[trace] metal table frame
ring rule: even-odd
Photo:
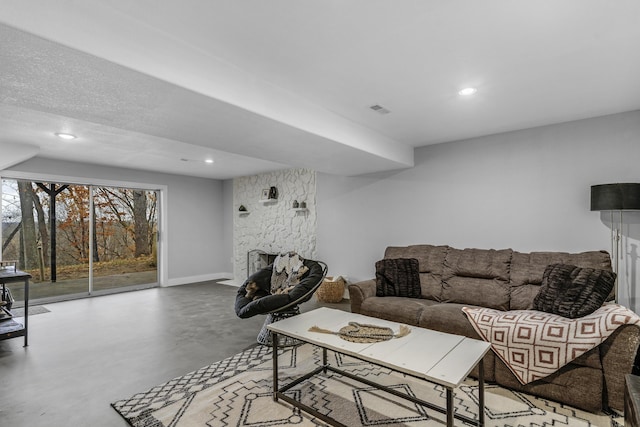
[[[273,400],[277,402],[280,399],[335,427],[350,427],[326,415],[319,412],[313,408],[298,401],[285,394],[288,390],[320,373],[334,372],[399,397],[447,415],[447,427],[454,427],[454,417],[470,424],[475,424],[480,427],[484,426],[484,366],[481,358],[477,364],[479,372],[478,379],[478,420],[454,413],[453,402],[453,388],[443,385],[446,389],[446,409],[434,404],[397,391],[388,387],[357,376],[328,364],[327,355],[327,349],[312,342],[312,345],[322,348],[322,365],[308,373],[280,387],[278,379],[278,358],[277,333],[272,330],[273,338],[272,354],[273,368]],[[430,382],[431,381],[411,375],[409,376]],[[374,363],[369,360],[359,359],[369,363]],[[350,354],[349,357],[356,357]]]

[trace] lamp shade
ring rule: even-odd
[[[591,186],[591,211],[611,211],[634,210],[640,210],[640,183],[615,183],[613,184],[604,184]]]

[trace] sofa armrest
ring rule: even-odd
[[[603,404],[608,407],[619,411],[624,411],[624,401],[625,375],[632,372],[636,355],[640,341],[640,327],[637,325],[623,325],[616,330],[606,341],[599,346],[604,376],[605,391]]]
[[[350,298],[351,310],[354,313],[361,313],[361,306],[364,300],[368,298],[376,295],[376,282],[374,278],[369,280],[363,281],[348,285],[349,294]]]

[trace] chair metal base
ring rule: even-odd
[[[274,322],[295,316],[301,313],[298,306],[297,306],[286,312],[268,314],[262,327],[262,328],[257,337],[257,341],[259,344],[271,346],[272,344],[272,332],[266,328],[267,326]],[[278,347],[289,347],[301,345],[304,342],[297,339],[280,334],[278,337]]]

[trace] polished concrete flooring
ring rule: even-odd
[[[237,288],[212,282],[165,288],[157,288],[106,296],[47,304],[49,312],[29,317],[29,346],[24,349],[22,337],[0,341],[0,426],[27,427],[103,427],[119,427],[128,425],[109,404],[237,353],[253,344],[264,320],[262,316],[242,320],[235,316],[233,306]],[[318,304],[314,298],[301,308],[305,311],[323,305],[349,310],[348,300],[338,304]]]

